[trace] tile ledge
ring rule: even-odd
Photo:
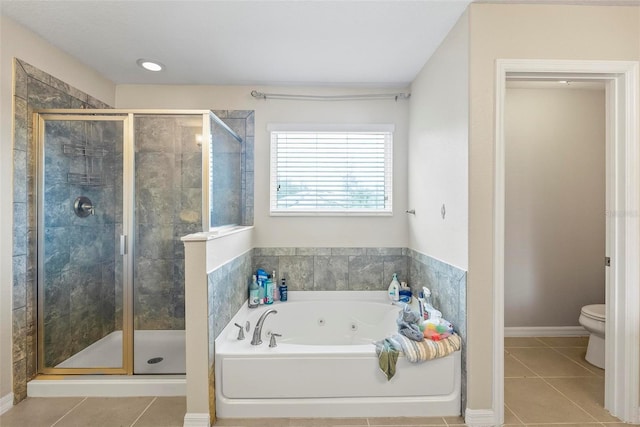
[[[255,226],[225,226],[211,229],[210,231],[194,233],[181,237],[182,242],[190,242],[207,241],[224,237],[229,235],[247,231],[252,230]]]

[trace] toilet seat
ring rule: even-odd
[[[594,304],[590,305],[587,305],[581,308],[581,314],[586,317],[595,320],[604,322],[606,317],[605,310],[605,304]]]

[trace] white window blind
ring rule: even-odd
[[[359,214],[364,215],[379,214],[388,215],[392,213],[392,131],[299,131],[271,131],[271,213],[277,215],[331,214],[340,215]]]

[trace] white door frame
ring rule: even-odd
[[[504,110],[506,81],[508,77],[536,79],[568,78],[575,79],[600,80],[606,82],[607,138],[607,256],[611,257],[606,294],[606,320],[605,407],[615,416],[628,423],[637,423],[640,419],[639,406],[640,386],[640,203],[639,78],[639,64],[633,61],[512,60],[498,59],[496,65],[496,129],[494,179],[494,249],[493,388],[492,411],[497,425],[504,423],[504,266],[505,222],[505,163]]]

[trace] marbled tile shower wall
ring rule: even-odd
[[[217,110],[213,113],[225,122],[243,141],[239,142],[213,120],[211,120],[212,138],[212,182],[210,198],[211,204],[211,227],[230,224],[247,225],[253,225],[254,161],[254,110]]]
[[[13,382],[14,402],[16,403],[26,398],[26,382],[36,375],[36,273],[37,269],[36,246],[37,222],[35,217],[36,209],[36,146],[33,138],[32,113],[35,108],[111,108],[108,105],[78,90],[21,60],[15,59],[14,64],[14,88],[13,213],[13,307]]]
[[[136,246],[134,264],[134,325],[137,330],[165,330],[184,329],[184,247],[179,237],[202,230],[202,153],[195,135],[202,133],[202,116],[135,116],[135,190],[136,194],[135,211]]]
[[[44,317],[44,348],[45,366],[53,367],[116,329],[116,263],[121,263],[121,258],[116,256],[115,244],[117,231],[122,225],[122,122],[106,121],[63,121],[45,121],[44,153],[44,251],[43,255]],[[74,200],[80,196],[88,197],[95,208],[94,215],[79,217],[73,212]],[[94,185],[82,185],[87,173],[91,174]]]
[[[400,281],[407,281],[409,271],[406,249],[402,248],[290,248],[254,248],[253,271],[261,268],[269,272],[275,270],[278,281],[284,276],[289,290],[386,290],[391,282],[393,273],[397,273]]]

